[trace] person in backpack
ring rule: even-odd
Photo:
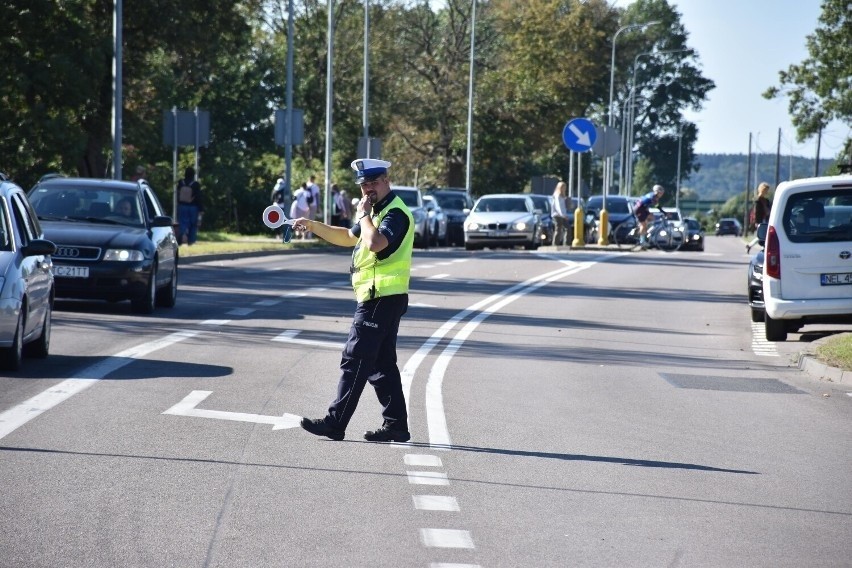
[[[178,203],[179,243],[191,245],[195,243],[197,238],[197,232],[203,213],[203,196],[200,184],[195,178],[195,171],[193,167],[186,167],[184,178],[178,181],[176,188]]]

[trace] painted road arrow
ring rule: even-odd
[[[187,395],[182,401],[162,413],[163,414],[194,417],[208,418],[264,424],[273,424],[273,430],[298,427],[302,417],[286,413],[281,416],[272,416],[201,409],[195,407],[210,395],[213,391],[200,391],[196,390]]]

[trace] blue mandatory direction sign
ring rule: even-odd
[[[563,142],[568,149],[577,152],[588,152],[594,144],[597,137],[595,125],[588,119],[584,118],[574,118],[566,123],[562,133]]]

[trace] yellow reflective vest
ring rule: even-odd
[[[409,219],[408,229],[398,249],[388,257],[380,260],[376,254],[363,245],[360,238],[353,253],[352,262],[352,284],[358,303],[385,296],[408,293],[414,237],[414,221],[411,213],[400,197],[396,196],[381,212],[372,216],[373,223],[378,227],[385,216],[393,209],[400,209]]]

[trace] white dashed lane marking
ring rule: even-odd
[[[475,548],[469,531],[452,529],[445,529],[427,528],[420,530],[421,536],[421,540],[425,546],[439,548],[458,548],[471,549]]]
[[[410,484],[423,485],[431,485],[446,486],[450,484],[446,473],[426,471],[407,471],[408,480]]]
[[[451,496],[429,495],[413,495],[414,506],[417,510],[442,511],[458,512],[460,509],[456,498]]]
[[[442,467],[442,461],[438,456],[419,454],[406,454],[404,457],[404,461],[406,465],[414,466],[437,467]]]

